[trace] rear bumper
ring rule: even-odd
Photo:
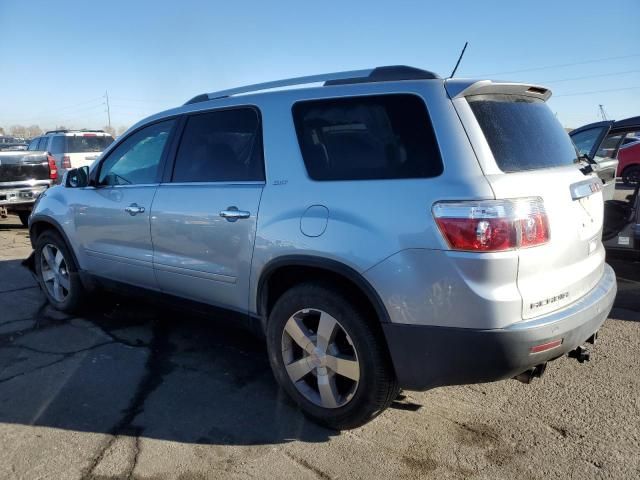
[[[605,265],[603,276],[594,289],[578,301],[559,311],[532,320],[519,322],[502,329],[477,329],[388,323],[382,325],[400,387],[411,390],[424,390],[438,386],[480,383],[510,378],[532,367],[564,355],[583,343],[600,328],[611,310],[617,289],[615,274],[611,266]],[[562,344],[553,349],[538,353],[531,353],[531,347],[562,338]]]
[[[8,209],[16,207],[26,207],[31,206],[42,193],[50,186],[48,182],[44,184],[40,184],[4,187],[0,185],[0,206],[8,208]]]

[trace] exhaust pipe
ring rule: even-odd
[[[527,370],[513,377],[515,379],[521,382],[526,384],[530,384],[534,378],[540,378],[544,373],[546,369],[547,363],[545,362]]]
[[[569,358],[574,358],[580,363],[582,363],[590,361],[590,352],[583,346],[578,346],[577,348],[569,352],[568,355]]]

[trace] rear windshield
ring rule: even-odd
[[[487,140],[498,166],[502,171],[513,172],[569,165],[577,161],[575,148],[570,138],[544,101],[526,96],[504,95],[481,95],[468,97],[468,102]]]
[[[66,136],[66,153],[100,152],[102,151],[114,141],[112,137],[107,135],[105,136],[93,136],[89,134],[83,134],[85,135]]]

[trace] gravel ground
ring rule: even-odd
[[[16,217],[0,221],[0,478],[100,479],[311,478],[580,478],[640,478],[640,263],[611,260],[619,278],[619,293],[614,310],[604,325],[591,362],[581,365],[565,357],[549,365],[545,377],[529,386],[512,381],[437,389],[422,393],[408,392],[406,397],[364,428],[338,433],[308,423],[275,386],[262,342],[215,319],[205,319],[107,295],[97,299],[89,315],[81,318],[67,317],[49,309],[29,273],[19,264],[31,251],[25,229],[20,228]]]

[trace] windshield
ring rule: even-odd
[[[100,152],[102,151],[114,141],[112,137],[107,135],[101,136],[86,134],[81,135],[66,136],[66,153]]]
[[[543,100],[524,96],[491,94],[468,97],[468,102],[487,140],[499,168],[506,172],[513,172],[554,167],[576,163],[576,151],[570,138]]]

